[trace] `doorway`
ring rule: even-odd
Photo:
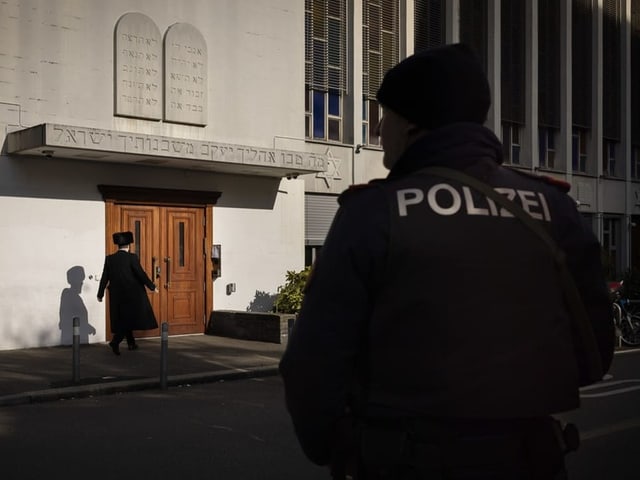
[[[114,231],[132,231],[134,239],[130,252],[139,256],[142,267],[159,289],[160,293],[146,291],[160,327],[163,322],[168,323],[170,335],[205,333],[208,312],[213,310],[211,246],[212,233],[207,231],[207,225],[211,225],[213,205],[220,194],[215,192],[191,192],[177,191],[180,195],[176,198],[176,191],[99,186],[106,201],[106,227],[107,255],[115,251],[111,236]],[[159,336],[159,329],[135,332],[135,337],[146,337]],[[154,203],[150,201],[153,197],[166,199],[164,203]],[[107,303],[107,333],[111,333]],[[183,202],[189,199],[203,204],[187,204]],[[179,201],[173,204],[165,203],[173,197]]]

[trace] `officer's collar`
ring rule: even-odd
[[[427,133],[408,148],[398,160],[387,177],[392,178],[405,175],[431,165],[440,165],[458,169],[462,169],[471,164],[477,162],[479,158],[488,158],[500,165],[503,160],[501,143],[492,131],[481,125],[474,123],[458,123],[445,126]]]

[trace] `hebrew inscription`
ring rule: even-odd
[[[163,87],[162,64],[162,41],[159,29],[149,17],[139,13],[129,13],[122,16],[117,23],[115,30],[115,114],[139,118],[158,120],[162,119],[162,97]]]
[[[165,65],[165,92],[164,119],[169,122],[190,124],[204,126],[207,122],[207,95],[208,81],[207,48],[203,37],[197,29],[187,23],[176,23],[168,28],[165,37],[164,45]]]
[[[197,160],[205,162],[260,166],[264,167],[289,168],[293,171],[314,173],[327,170],[327,159],[325,155],[315,153],[290,151],[239,145],[224,144],[212,142],[106,130],[75,127],[53,124],[46,124],[46,144],[52,147],[77,148],[107,152],[135,154],[149,156],[169,157],[190,160]]]

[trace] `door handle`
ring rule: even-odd
[[[168,289],[170,286],[171,263],[171,258],[169,257],[165,257],[166,267],[166,276],[167,280],[165,284],[165,288]]]
[[[152,258],[152,275],[154,276],[154,280],[160,277],[161,273],[161,268],[157,263],[157,259],[154,255]]]

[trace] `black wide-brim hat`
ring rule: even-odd
[[[113,234],[113,243],[119,246],[126,245],[130,245],[128,244],[134,243],[133,235],[132,232],[128,231],[126,232],[118,232]]]
[[[461,44],[450,44],[424,50],[408,57],[389,70],[385,75],[377,94],[378,102],[418,126],[429,129],[435,129],[451,123],[463,122],[484,123],[491,103],[490,87],[483,67],[475,53],[468,46]]]

